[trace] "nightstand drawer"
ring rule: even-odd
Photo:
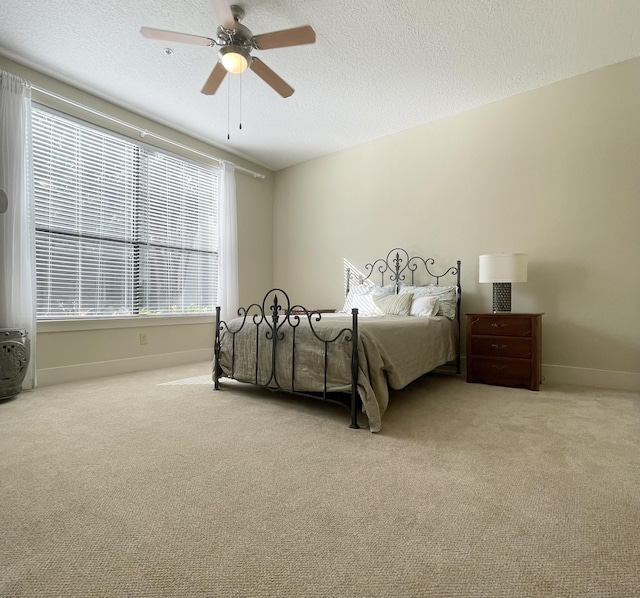
[[[490,316],[471,318],[470,324],[471,326],[470,335],[512,336],[521,337],[530,337],[532,334],[532,323],[530,317],[523,317],[511,316],[505,317],[498,315],[492,315]]]
[[[502,384],[512,386],[522,385],[529,386],[532,375],[532,364],[530,360],[504,359],[495,359],[478,357],[473,360],[468,372],[468,379],[470,382],[477,381],[481,381],[492,384]]]
[[[504,357],[530,359],[532,356],[532,338],[504,337],[498,337],[478,336],[471,338],[471,350],[473,355],[477,356]]]

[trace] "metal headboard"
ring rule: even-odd
[[[379,275],[380,286],[385,286],[385,280],[395,285],[395,292],[397,293],[401,284],[413,285],[417,284],[416,273],[422,271],[427,274],[431,282],[435,281],[435,285],[442,285],[441,280],[448,276],[455,277],[455,285],[457,289],[456,315],[455,319],[458,327],[458,343],[460,343],[461,323],[460,313],[461,299],[461,261],[457,259],[456,264],[441,272],[433,269],[435,262],[434,258],[422,258],[418,256],[410,257],[407,251],[402,248],[393,248],[384,258],[380,258],[371,263],[365,265],[365,276],[360,273],[354,276],[360,285],[367,281],[374,285],[373,274]],[[355,274],[347,267],[346,278],[346,294],[350,289],[351,281]],[[460,345],[457,352],[456,367],[457,374],[460,372]]]
[[[460,281],[460,271],[461,261],[457,261],[456,266],[452,266],[443,272],[438,274],[431,269],[435,264],[434,258],[422,258],[418,256],[410,257],[407,251],[401,248],[393,248],[384,258],[380,258],[364,266],[366,275],[358,274],[357,278],[359,285],[367,281],[373,283],[374,274],[379,274],[380,286],[385,286],[385,276],[389,283],[394,283],[397,289],[400,284],[416,285],[416,272],[422,267],[431,280],[435,280],[435,285],[441,285],[440,280],[448,275],[457,277],[455,285],[458,289],[458,296],[461,290]],[[347,280],[346,291],[349,291],[353,273],[347,268]]]

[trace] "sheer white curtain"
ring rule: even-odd
[[[221,316],[223,320],[228,320],[236,316],[239,305],[237,219],[235,169],[233,164],[221,161],[220,178],[218,187],[219,199],[218,236],[219,250],[219,259],[218,270],[219,274],[218,287],[218,304],[221,308]]]
[[[0,327],[26,329],[31,345],[31,357],[26,375],[22,385],[23,389],[34,388],[36,384],[35,365],[36,321],[35,232],[33,214],[31,143],[31,90],[27,82],[5,71],[0,71],[0,187],[8,196],[8,207],[6,212],[0,215]]]

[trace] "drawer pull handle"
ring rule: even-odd
[[[491,347],[496,349],[501,350],[508,348],[508,345],[498,345],[494,343],[494,344],[491,345]]]
[[[508,366],[504,365],[492,365],[491,367],[497,370],[501,370],[509,369]]]
[[[491,325],[491,327],[498,328],[504,328],[508,326],[506,323],[493,322]]]

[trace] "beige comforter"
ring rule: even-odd
[[[249,317],[235,338],[225,329],[221,334],[220,365],[224,375],[241,381],[298,391],[321,392],[323,388],[325,344],[316,338],[313,332],[324,339],[340,338],[337,342],[327,344],[327,392],[349,392],[351,387],[351,345],[340,332],[351,328],[352,318],[345,314],[322,314],[321,322],[311,320],[312,332],[307,316],[301,316],[295,330],[295,377],[292,377],[292,354],[293,328],[281,317],[279,331],[284,337],[277,342],[275,365],[275,378],[270,378],[272,370],[272,341],[264,334],[269,330],[264,323],[257,329]],[[400,389],[435,368],[455,359],[457,343],[457,324],[444,317],[365,316],[359,318],[359,357],[358,390],[372,432],[381,430],[382,416],[387,408],[389,397],[389,388]],[[237,319],[229,322],[229,330],[238,330],[243,320]],[[259,363],[256,371],[256,342],[259,342]],[[231,359],[235,343],[235,360]],[[298,321],[292,316],[291,320],[295,325]]]

